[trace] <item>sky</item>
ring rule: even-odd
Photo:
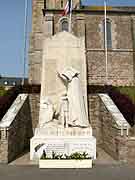
[[[25,4],[25,0],[0,0],[1,1],[0,8],[0,74],[3,76],[21,77],[23,76],[23,72],[24,52],[24,20]],[[107,0],[107,4],[110,5],[119,6],[135,6],[135,0]],[[28,52],[29,40],[29,36],[31,29],[31,12],[32,14],[31,5],[31,1],[33,0],[28,0],[28,14],[27,39],[27,50]],[[103,0],[83,0],[83,4],[90,5],[103,5]],[[27,54],[26,70],[26,75],[27,77],[28,67],[28,55]]]
[[[3,76],[22,77],[23,73],[23,67],[24,51],[23,53],[24,45],[24,24],[25,0],[0,0],[1,4],[0,5],[0,74]],[[31,24],[31,0],[28,0],[28,32],[27,34],[29,35]]]
[[[108,5],[119,6],[135,6],[135,0],[106,0]],[[83,0],[81,1],[85,3],[84,4],[100,5],[103,5],[104,0]]]

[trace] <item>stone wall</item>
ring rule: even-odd
[[[29,101],[30,107],[30,111],[32,122],[32,128],[35,129],[37,127],[39,119],[39,112],[40,98],[40,94],[29,94]]]
[[[44,7],[44,0],[32,0],[32,31],[30,35],[30,39],[29,56],[29,83],[32,84],[40,84],[41,73],[42,59],[42,48],[43,32],[42,28],[43,24],[43,15],[42,10]]]
[[[7,132],[7,130],[5,129],[1,129],[0,132],[1,132],[0,147],[0,163],[8,163],[8,141],[6,136],[5,138],[5,134],[4,131]]]
[[[135,137],[124,137],[126,138],[121,137],[117,137],[116,140],[116,147],[118,156],[117,156],[119,161],[124,162],[132,163],[135,164]]]
[[[131,16],[129,15],[124,14],[124,13],[120,15],[118,12],[107,15],[107,17],[110,21],[111,22],[112,40],[112,49],[123,49],[127,50],[128,49],[132,49],[132,42],[131,23]],[[104,49],[104,36],[103,32],[104,14],[100,14],[97,12],[96,12],[92,14],[85,15],[86,29],[86,36],[87,48],[90,49]]]
[[[135,58],[133,50],[134,48],[135,15],[131,15],[126,13],[120,13],[116,11],[115,13],[112,12],[107,15],[110,20],[112,27],[112,47],[108,53],[108,78],[109,84],[118,85],[134,85],[135,79]],[[82,9],[82,11],[73,12],[72,21],[72,33],[77,36],[85,36],[86,40],[86,46],[87,68],[88,84],[105,84],[105,64],[104,41],[103,26],[104,14],[97,11],[92,12],[88,10],[86,14]],[[44,39],[59,32],[60,30],[61,11],[46,11],[46,15],[44,18],[43,15],[42,10],[44,6],[43,0],[33,0],[33,10],[32,31],[30,39],[29,60],[29,82],[32,84],[40,84],[41,80],[42,54],[43,47],[42,45],[43,39]],[[51,9],[51,4],[54,9],[54,7],[50,2],[49,8]],[[56,9],[59,8],[58,3]]]
[[[97,145],[103,146],[106,151],[114,157],[115,151],[113,155],[113,153],[114,147],[111,146],[114,146],[113,142],[114,142],[113,138],[117,137],[117,135],[120,135],[120,129],[117,128],[116,123],[109,111],[108,111],[98,95],[94,94],[93,95],[89,95],[89,119],[92,126],[93,136],[95,136],[97,141]],[[124,134],[126,133],[125,131]]]
[[[100,119],[99,121],[100,113],[100,100],[98,96],[93,94],[94,95],[89,95],[88,98],[88,106],[89,120],[92,126],[93,137],[94,135],[96,138],[97,145],[101,145],[102,143],[102,135],[101,131],[102,125]]]
[[[124,161],[128,162],[135,160],[135,153],[134,155],[135,147],[135,138],[130,137],[134,135],[132,130],[134,129],[134,127],[132,128],[129,126],[128,132],[126,126],[129,125],[125,122],[123,118],[115,108],[114,108],[112,112],[111,113],[111,109],[107,106],[111,103],[110,107],[113,108],[111,107],[115,104],[106,98],[104,102],[103,101],[99,95],[93,94],[94,95],[89,95],[89,116],[93,131],[93,135],[95,136],[97,141],[97,145],[99,145],[109,154],[115,159],[120,161]],[[127,137],[127,131],[128,135]]]
[[[115,119],[113,118],[109,111],[108,111],[103,103],[103,102],[100,101],[100,118],[101,126],[102,142],[102,146],[104,150],[114,158],[117,159],[119,159],[118,155],[119,156],[117,147],[118,147],[116,142],[116,138],[121,136],[121,128],[119,128],[117,127]],[[126,133],[127,132],[124,132],[124,136]]]
[[[135,163],[135,137],[130,137],[128,138],[127,139],[127,150],[126,159],[127,157],[126,161],[131,163]]]
[[[132,46],[133,48],[132,34],[131,25],[132,27],[131,16],[129,15],[120,15],[118,13],[111,15],[111,14],[107,16],[110,20],[111,24],[112,36],[112,48],[108,50],[108,80],[109,84],[118,85],[133,85],[134,81],[134,66],[133,51]],[[86,44],[87,48],[88,80],[88,84],[105,84],[106,63],[104,49],[104,41],[103,24],[104,16],[102,15],[93,14],[93,15],[90,14],[85,17],[86,29]]]
[[[29,148],[30,139],[33,135],[32,127],[32,123],[31,118],[29,101],[28,96],[24,95],[19,95],[16,100],[8,111],[5,115],[0,123],[0,163],[7,163],[13,160],[19,155],[27,148]],[[20,97],[23,97],[23,98],[20,102]]]
[[[112,27],[112,48],[108,50],[108,80],[109,84],[118,85],[134,85],[134,73],[135,65],[133,55],[133,43],[132,39],[133,39],[132,35],[133,33],[131,29],[133,21],[130,15],[120,15],[116,13],[112,15],[108,15],[109,20],[110,19]],[[91,13],[86,14],[80,13],[74,13],[72,17],[72,33],[77,36],[81,36],[85,37],[86,41],[86,48],[87,66],[87,70],[88,84],[106,84],[105,80],[106,72],[106,64],[104,48],[104,40],[103,25],[104,15],[95,12],[95,13],[91,14]],[[58,14],[52,11],[52,27],[54,30],[53,34],[60,32],[60,21],[63,18]]]
[[[133,57],[133,53],[131,52],[119,52],[113,51],[115,52],[108,52],[108,80],[109,84],[122,86],[127,85],[133,85],[134,79],[134,74]],[[88,83],[89,85],[93,84],[97,84],[102,85],[106,83],[105,80],[106,71],[105,67],[106,67],[105,63],[105,59],[104,52],[102,51],[98,51],[96,52],[92,51],[88,51],[87,54],[87,60],[88,68],[87,66],[88,72]]]

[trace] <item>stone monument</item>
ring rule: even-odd
[[[96,158],[96,139],[92,135],[92,129],[90,123],[88,119],[87,100],[87,83],[86,68],[85,49],[84,38],[78,38],[71,34],[67,32],[60,32],[52,37],[45,40],[43,49],[44,49],[43,53],[42,72],[41,90],[40,105],[39,122],[38,126],[35,130],[34,136],[31,140],[31,144],[30,155],[31,160],[36,158],[40,158],[44,150],[48,156],[52,156],[52,152],[59,154],[65,154],[69,155],[75,152],[85,152],[94,159]]]

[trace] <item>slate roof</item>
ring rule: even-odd
[[[20,77],[1,77],[0,80],[0,86],[10,86],[21,85],[22,81],[22,78]],[[25,83],[29,82],[28,81],[27,77],[26,79],[25,77]]]

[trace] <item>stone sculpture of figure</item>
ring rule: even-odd
[[[68,124],[72,126],[83,127],[88,127],[89,125],[85,104],[82,92],[82,90],[79,77],[79,72],[73,68],[69,68],[63,71],[63,72],[59,74],[60,76],[67,85],[67,94],[69,111],[68,118]]]
[[[46,124],[53,120],[54,110],[53,105],[51,101],[47,96],[41,103],[42,109],[41,107],[42,114],[40,111],[41,116],[40,117],[40,127],[44,127],[45,125]]]
[[[60,118],[62,114],[60,116],[61,111],[59,110],[60,111],[56,113],[56,109],[55,111],[54,106],[51,100],[47,97],[43,100],[42,99],[40,106],[41,106],[40,109],[39,126],[40,128],[53,127],[64,127],[64,118],[61,118],[60,120]],[[62,103],[61,105],[63,106]],[[62,120],[63,122],[60,121]],[[64,111],[63,112],[64,114]]]
[[[61,105],[60,112],[60,117],[61,123],[63,127],[68,127],[68,113],[69,115],[68,111],[69,113],[68,102],[68,98],[66,95],[64,96],[61,97],[60,107]]]

